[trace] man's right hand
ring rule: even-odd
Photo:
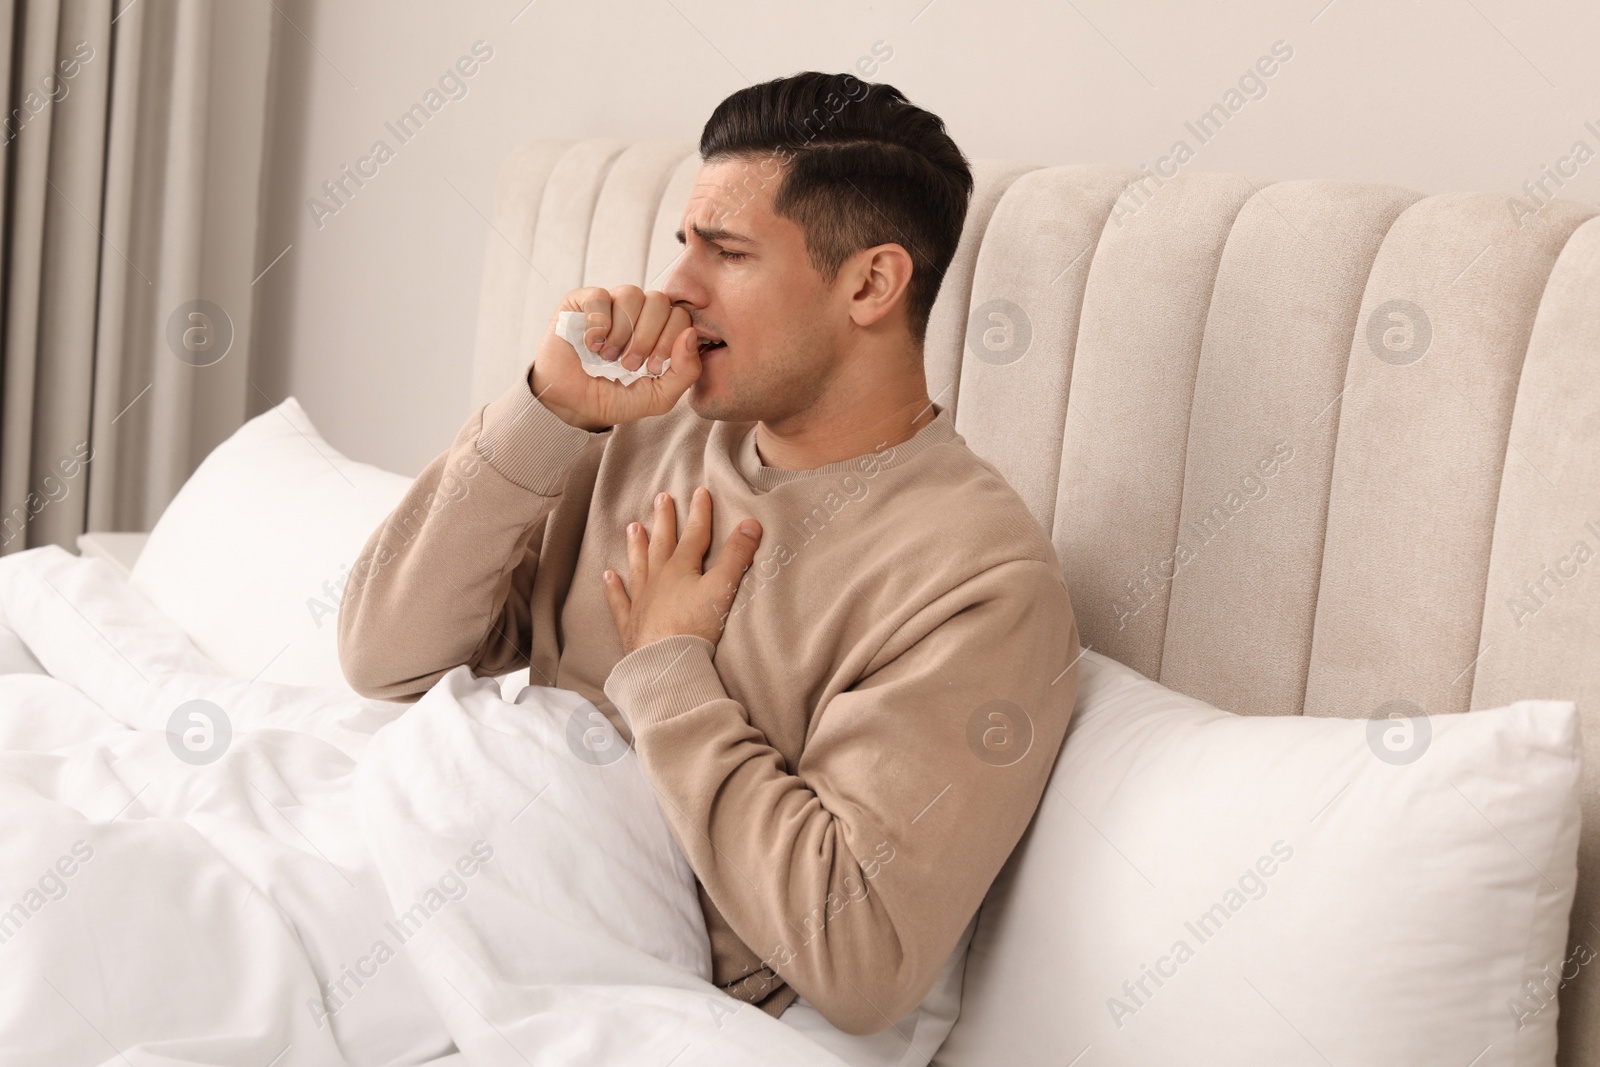
[[[590,431],[601,431],[617,424],[667,412],[700,375],[699,341],[686,310],[673,306],[664,294],[629,285],[610,289],[589,287],[572,290],[563,298],[540,339],[528,382],[535,397],[565,422]],[[664,360],[670,359],[670,369],[658,378],[639,378],[626,387],[614,380],[591,376],[580,366],[580,356],[555,331],[556,315],[563,311],[581,311],[587,314],[586,344],[605,359],[615,359],[630,371],[648,363],[649,373],[659,373]]]

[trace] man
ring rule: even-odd
[[[810,72],[739,90],[716,108],[700,138],[703,166],[682,218],[683,251],[660,290],[577,288],[558,309],[586,312],[586,345],[627,368],[666,373],[626,385],[585,374],[575,350],[546,325],[527,375],[474,414],[366,545],[340,609],[339,652],[350,683],[368,697],[412,701],[459,663],[495,676],[529,664],[533,683],[574,689],[593,702],[635,751],[698,882],[719,987],[777,1017],[799,994],[839,1030],[863,1035],[889,1028],[923,1000],[1033,814],[1064,736],[1078,684],[1079,633],[1051,541],[998,472],[967,449],[947,409],[928,399],[921,354],[930,309],[957,245],[973,183],[967,163],[937,117],[908,103],[894,87]]]

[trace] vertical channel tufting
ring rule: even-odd
[[[1171,579],[1160,681],[1171,688],[1244,714],[1299,714],[1303,704],[1338,420],[1336,409],[1367,278],[1388,227],[1421,194],[1392,187],[1331,181],[1278,183],[1250,198],[1228,236],[1208,313],[1188,431],[1181,517],[1172,559],[1156,564],[1157,580]]]
[[[1567,240],[1543,292],[1518,385],[1496,514],[1479,647],[1483,650],[1474,673],[1471,708],[1498,707],[1526,697],[1576,700],[1585,747],[1580,878],[1571,918],[1572,942],[1600,944],[1600,218],[1588,220]],[[1564,984],[1559,1003],[1561,1067],[1594,1063],[1600,1056],[1600,984],[1591,976]]]
[[[1577,700],[1586,718],[1585,832],[1572,937],[1600,940],[1600,720],[1600,459],[1600,222],[1594,210],[1559,200],[1517,223],[1500,196],[1437,196],[1337,182],[1254,183],[1238,175],[1182,174],[1133,212],[1096,209],[1111,171],[974,160],[977,188],[960,249],[936,306],[928,340],[929,393],[943,392],[965,437],[1011,479],[1054,537],[1085,643],[1179,690],[1239,712],[1363,715],[1387,699],[1406,697],[1430,712],[1492,707],[1533,696]],[[673,236],[700,164],[689,146],[679,162],[611,141],[544,141],[517,149],[500,170],[487,249],[474,370],[474,401],[490,399],[525,363],[528,322],[545,323],[557,297],[587,276],[643,270],[654,288],[679,251]],[[1027,315],[1034,345],[1013,365],[963,351],[972,314],[1003,298]],[[1561,1067],[1576,1067],[1600,1055],[1600,984],[1589,978],[1561,990]],[[1237,485],[1240,504],[1168,583],[1154,569]],[[1281,437],[1295,449],[1255,500],[1242,479]],[[1026,453],[1053,432],[1060,438],[1058,483],[1039,482],[1052,463]],[[1044,369],[1046,384],[1024,389],[1009,371]],[[1091,230],[1082,260],[1066,261],[1076,230]]]
[[[592,218],[607,175],[627,144],[616,139],[593,139],[576,142],[558,161],[544,189],[534,236],[529,283],[525,290],[519,352],[528,354],[522,365],[529,363],[539,336],[543,333],[562,296],[582,284]]]
[[[500,167],[495,184],[492,211],[493,225],[487,234],[473,366],[471,398],[473,407],[488,402],[505,388],[527,361],[518,361],[525,293],[531,276],[531,257],[540,204],[551,173],[572,142],[565,140],[544,140],[523,145],[514,150]]]
[[[1485,648],[1477,667],[1471,706],[1493,707],[1527,697],[1574,699],[1600,713],[1600,478],[1600,220],[1586,221],[1566,242],[1542,295],[1518,386],[1497,510],[1480,645]],[[1585,634],[1594,655],[1574,656],[1570,640],[1573,634]],[[1592,740],[1600,743],[1599,720]]]
[[[1091,257],[1068,396],[1053,533],[1084,644],[1153,678],[1159,677],[1169,589],[1150,574],[1157,561],[1172,555],[1178,524],[1193,386],[1214,282],[1226,240],[1238,211],[1259,185],[1237,175],[1193,173],[1170,180],[1136,211],[1124,212],[1107,224]]]
[[[687,142],[651,141],[631,145],[615,160],[606,176],[597,201],[589,231],[583,275],[584,284],[609,288],[625,284],[645,285],[649,250],[662,196],[679,163],[694,151]]]
[[[995,465],[1020,495],[1047,533],[1053,524],[1067,394],[1083,296],[1093,252],[1114,203],[1136,171],[1117,168],[1076,166],[1035,170],[1018,177],[1002,195],[988,225],[975,264],[960,375],[959,393],[968,398],[955,423],[972,450]]]
[[[652,232],[647,262],[647,289],[660,289],[671,266],[675,263],[683,248],[675,238],[702,162],[697,151],[693,151],[680,162],[669,177],[660,200]]]
[[[1003,193],[1020,175],[1038,168],[1036,164],[1002,161],[971,161],[974,186],[957,251],[945,275],[929,321],[926,337],[924,363],[929,395],[933,402],[954,414],[957,408],[960,370],[975,262],[991,217]]]
[[[1453,194],[1422,199],[1397,218],[1380,250],[1364,296],[1338,415],[1340,419],[1305,706],[1306,714],[1364,716],[1391,700],[1407,700],[1429,714],[1467,710],[1479,645],[1490,545],[1515,393],[1536,309],[1557,255],[1574,229],[1595,212],[1561,200],[1517,224],[1499,195]]]

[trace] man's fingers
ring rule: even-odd
[[[635,387],[647,383],[653,394],[650,402],[655,411],[670,411],[686,391],[691,387],[701,374],[701,365],[698,353],[698,339],[694,330],[685,328],[675,336],[669,350],[670,366],[663,375],[635,382]],[[654,364],[658,370],[661,364]]]
[[[642,306],[638,313],[630,343],[618,358],[625,369],[635,370],[644,365],[656,347],[664,326],[668,323],[670,314],[674,309],[665,294],[658,291],[643,294]]]
[[[616,360],[628,345],[636,329],[645,301],[645,293],[638,286],[624,285],[611,290],[612,304],[612,319],[604,348],[600,351],[603,359]]]
[[[626,548],[629,567],[628,583],[631,589],[640,590],[649,578],[651,571],[647,550],[647,536],[641,523],[629,523],[625,531]]]
[[[631,600],[624,588],[620,577],[614,571],[605,571],[602,575],[605,596],[613,617],[619,636],[625,635],[631,614]]]
[[[654,503],[654,524],[652,529],[648,554],[648,564],[653,572],[658,571],[672,555],[676,546],[676,521],[675,504],[671,496],[665,493],[658,493]]]
[[[674,351],[684,344],[688,344],[697,349],[698,345],[697,336],[691,326],[691,320],[687,311],[680,307],[672,307],[662,330],[649,356],[648,367],[651,374],[659,374],[663,363],[673,356]],[[681,335],[687,333],[687,340]]]
[[[740,523],[730,535],[714,566],[706,571],[706,576],[712,579],[724,598],[721,604],[724,609],[731,602],[744,575],[752,563],[763,534],[760,524],[754,518],[747,518]]]
[[[702,485],[694,489],[689,510],[689,516],[682,533],[682,538],[678,546],[684,557],[699,573],[710,544],[711,512],[712,507],[709,490]]]
[[[603,288],[591,287],[576,291],[578,310],[585,312],[585,321],[584,344],[592,351],[596,351],[595,345],[602,341],[610,329],[612,313],[612,301],[610,292]]]

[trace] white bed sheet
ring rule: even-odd
[[[366,700],[345,692],[229,678],[102,561],[76,557],[52,546],[0,558],[0,623],[46,673],[0,673],[0,1062],[71,1064],[418,1064],[422,1063],[637,1064],[842,1064],[797,1030],[754,1009],[725,1010],[731,1002],[708,982],[703,924],[680,908],[687,872],[631,755],[609,767],[604,796],[554,753],[576,694],[530,686],[510,705],[495,682],[458,667],[415,706]],[[220,759],[181,758],[167,728],[175,710],[196,699],[222,707],[232,733]],[[604,864],[625,887],[661,882],[627,909],[603,908],[590,877]],[[492,859],[463,863],[488,824],[497,833]],[[508,817],[510,790],[529,794],[541,793]]]

